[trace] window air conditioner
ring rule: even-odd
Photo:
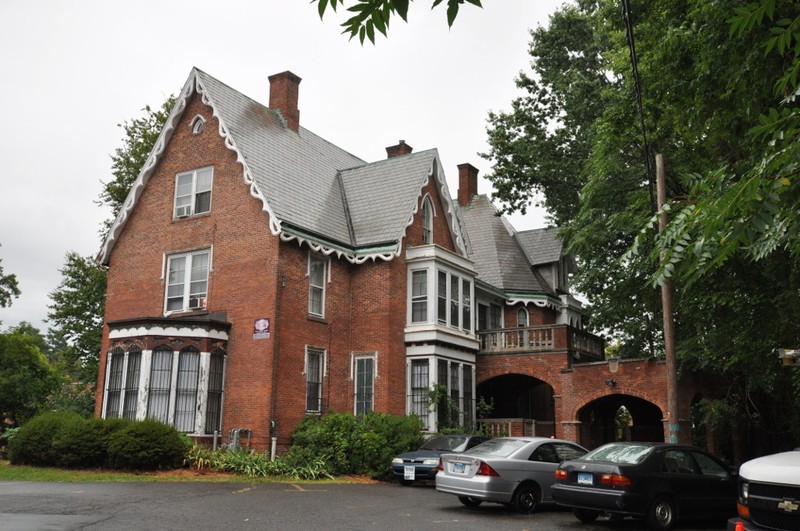
[[[191,298],[189,301],[189,309],[201,309],[205,308],[205,299],[203,298]]]
[[[176,208],[176,217],[179,218],[187,217],[192,214],[191,213],[191,205],[185,205]]]

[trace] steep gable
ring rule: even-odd
[[[263,210],[268,215],[270,232],[285,241],[295,240],[306,243],[319,252],[341,256],[354,263],[378,259],[388,260],[399,254],[405,228],[412,222],[421,188],[433,177],[440,185],[445,197],[450,197],[435,150],[368,164],[300,126],[296,131],[288,127],[280,112],[270,109],[196,68],[191,72],[161,133],[107,237],[97,260],[106,264],[112,248],[165,149],[190,99],[195,96],[201,97],[203,103],[210,106],[219,122],[219,134],[242,166],[243,185],[248,187],[250,195],[261,201]],[[458,247],[466,254],[465,238],[461,234],[461,224],[448,200],[445,210]]]

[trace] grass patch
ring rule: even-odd
[[[0,460],[0,481],[72,482],[211,482],[234,483],[280,483],[349,484],[371,482],[366,478],[354,476],[346,476],[322,480],[299,480],[291,478],[271,477],[248,477],[229,473],[201,470],[180,469],[168,471],[126,472],[110,470],[74,470],[46,467],[38,467],[22,465],[12,465],[6,460]]]

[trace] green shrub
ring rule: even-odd
[[[350,414],[330,413],[321,417],[308,417],[299,424],[292,435],[292,445],[285,459],[288,465],[297,469],[308,467],[314,468],[315,464],[321,462],[327,464],[329,472],[335,475],[348,474],[364,474],[377,478],[389,477],[391,472],[390,467],[392,458],[396,455],[416,448],[422,444],[422,423],[416,416],[399,416],[380,413],[371,413],[360,417]]]
[[[9,456],[12,464],[20,464],[40,466],[56,466],[58,458],[53,442],[55,438],[65,424],[74,422],[82,418],[75,412],[50,411],[36,416],[21,426],[19,431],[9,444]]]
[[[173,469],[181,467],[189,449],[183,437],[172,427],[151,419],[147,419],[140,422],[134,422],[120,429],[110,433],[108,447],[108,464],[111,468],[141,470]]]
[[[99,422],[81,417],[77,413],[67,415],[58,430],[53,436],[51,443],[54,456],[54,465],[63,468],[97,468],[104,464],[106,453],[106,445],[104,435]]]

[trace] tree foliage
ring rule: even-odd
[[[521,211],[533,202],[545,207],[580,264],[572,286],[591,300],[591,326],[609,335],[624,357],[661,354],[661,316],[657,283],[672,275],[676,289],[675,310],[681,371],[709,371],[730,384],[727,410],[778,439],[797,437],[799,375],[783,372],[771,350],[800,344],[798,327],[797,198],[798,124],[796,110],[798,9],[793,2],[777,0],[718,2],[687,0],[631,0],[630,18],[622,15],[618,1],[580,0],[553,13],[549,26],[531,32],[531,68],[516,80],[525,93],[513,101],[510,112],[489,115],[489,151],[485,156],[495,164],[491,179],[505,211]],[[670,225],[658,238],[651,163],[654,152],[666,154]],[[640,84],[635,84],[631,57],[635,57]],[[636,53],[629,46],[631,30]]]
[[[117,148],[111,158],[113,179],[103,183],[103,189],[98,200],[99,204],[112,207],[112,217],[103,225],[103,236],[107,232],[114,219],[118,215],[129,192],[145,163],[175,103],[175,97],[170,95],[158,109],[154,109],[147,105],[143,110],[144,116],[127,121],[117,125],[124,130],[125,136],[123,146]]]
[[[51,342],[60,347],[58,353],[62,368],[75,381],[88,384],[92,387],[97,375],[99,354],[101,342],[106,286],[106,273],[90,258],[82,257],[73,251],[66,255],[65,267],[61,269],[62,279],[60,285],[49,295],[52,303],[49,307],[48,319],[51,324],[50,333]]]
[[[18,298],[21,293],[19,288],[17,279],[15,274],[4,274],[2,263],[2,259],[0,259],[0,307],[7,307],[11,305],[13,298]]]
[[[36,344],[36,339],[24,332],[17,331],[0,334],[0,422],[9,418],[14,425],[19,425],[37,413],[57,383],[56,373]]]
[[[374,44],[377,31],[387,37],[390,20],[396,16],[407,22],[407,17],[409,5],[414,0],[357,0],[353,2],[345,2],[345,0],[311,0],[316,3],[321,19],[329,8],[335,12],[339,6],[344,7],[352,16],[340,25],[344,28],[342,33],[349,34],[350,39],[357,36],[361,44],[367,39]],[[448,26],[452,26],[459,12],[461,5],[467,3],[478,7],[482,7],[480,0],[447,0],[447,18]],[[432,9],[443,3],[444,0],[432,0]],[[345,7],[346,3],[350,3],[350,7]]]

